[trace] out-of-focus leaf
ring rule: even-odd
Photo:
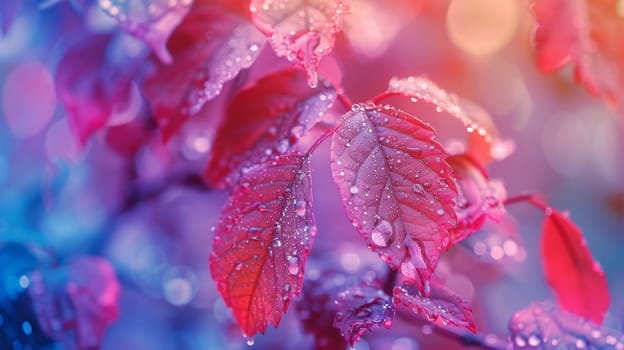
[[[174,61],[170,64],[155,62],[155,67],[144,82],[144,92],[150,104],[166,141],[192,116],[196,115],[206,103],[220,94],[224,83],[233,79],[242,70],[251,66],[263,47],[266,39],[256,28],[237,12],[231,11],[219,3],[206,0],[197,0],[189,13],[175,31],[168,42],[168,49]]]
[[[329,55],[333,49],[336,33],[342,31],[342,16],[350,11],[351,0],[298,0],[294,1],[284,0],[252,0],[250,7],[252,18],[257,27],[268,36],[272,47],[278,56],[284,56],[291,62],[296,63],[305,69],[310,87],[316,87],[318,83],[318,68],[320,60],[325,56]]]
[[[457,191],[450,167],[446,161],[447,154],[434,139],[435,133],[432,128],[414,116],[388,106],[384,107],[373,105],[354,105],[351,111],[344,115],[333,137],[331,157],[333,178],[341,193],[345,210],[350,220],[366,241],[371,249],[377,252],[392,267],[400,270],[403,275],[416,282],[422,290],[436,267],[441,252],[451,244],[451,232],[457,223],[454,208]]]
[[[215,233],[213,251],[210,260],[211,273],[225,302],[232,310],[245,336],[251,337],[259,332],[264,333],[269,323],[277,327],[292,298],[300,294],[303,282],[303,275],[307,256],[312,245],[316,231],[313,215],[309,158],[300,155],[289,154],[272,159],[249,170],[238,182],[222,212]]]
[[[109,0],[98,0],[99,7],[114,19],[122,29],[146,42],[163,63],[172,63],[172,58],[166,47],[170,35],[186,15],[191,7],[193,0],[161,0],[139,1]]]
[[[516,312],[512,317],[509,323],[509,327],[513,348],[515,350],[537,349],[546,350],[573,349],[605,350],[612,349],[624,349],[624,335],[608,329],[597,326],[577,316],[563,311],[547,302],[537,302],[532,304],[527,308]]]
[[[55,77],[59,98],[67,110],[70,124],[81,143],[85,144],[94,133],[105,126],[109,118],[115,110],[122,109],[126,106],[129,100],[133,71],[131,62],[124,62],[125,68],[110,58],[111,54],[109,50],[113,37],[99,34],[85,37],[67,50],[59,63]]]
[[[297,142],[324,114],[332,104],[336,96],[336,91],[331,85],[323,81],[318,89],[312,89],[306,85],[304,73],[299,70],[291,69],[267,76],[236,95],[230,104],[224,121],[217,133],[206,172],[207,180],[215,186],[229,187],[245,169],[272,157],[289,152],[296,146]]]
[[[120,288],[113,268],[108,261],[98,257],[85,257],[75,260],[66,267],[35,270],[31,275],[31,284],[29,291],[40,326],[45,333],[56,340],[64,343],[70,349],[87,350],[99,348],[105,331],[119,316],[118,303]]]
[[[533,6],[536,17],[537,25],[535,33],[535,48],[538,67],[545,73],[549,73],[559,69],[569,64],[573,66],[576,80],[585,85],[589,92],[604,99],[621,108],[623,102],[621,97],[624,90],[624,38],[621,34],[624,27],[624,19],[621,15],[618,0],[535,0]]]
[[[610,303],[610,296],[606,277],[601,267],[591,254],[581,231],[568,217],[553,209],[547,209],[543,231],[541,245],[546,277],[550,285],[553,289],[560,305],[563,309],[590,320],[600,325],[608,308]]]

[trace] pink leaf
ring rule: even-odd
[[[284,56],[291,62],[297,63],[306,70],[307,80],[311,87],[316,87],[318,83],[318,67],[321,59],[332,51],[336,33],[342,31],[342,16],[350,11],[351,0],[306,0],[300,1],[274,0],[252,0],[250,7],[252,18],[257,27],[268,36],[274,50],[278,56]]]
[[[163,0],[141,1],[107,0],[98,0],[99,7],[114,19],[122,29],[146,42],[163,63],[172,63],[172,58],[166,47],[167,42],[172,32],[179,24],[190,9],[193,0],[183,0],[177,1]]]
[[[215,234],[214,249],[210,262],[212,275],[225,302],[232,310],[245,335],[251,337],[259,332],[264,333],[268,324],[278,325],[292,298],[300,294],[305,263],[316,232],[312,209],[312,200],[309,159],[300,155],[291,154],[278,157],[249,170],[238,182],[222,212]]]
[[[428,320],[437,324],[446,325],[454,325],[466,328],[476,334],[476,328],[472,313],[472,309],[467,301],[458,296],[437,281],[432,281],[431,286],[431,291],[428,297],[423,295],[419,290],[417,286],[409,282],[404,283],[400,286],[395,287],[393,293],[394,304],[407,306],[414,312],[418,314],[423,314]]]
[[[437,265],[441,251],[448,247],[451,241],[450,233],[456,224],[454,205],[457,192],[450,168],[446,161],[446,153],[434,139],[435,133],[431,127],[413,116],[390,107],[354,105],[351,112],[345,114],[332,139],[332,176],[340,190],[347,216],[365,239],[372,250],[376,251],[387,263],[423,288]]]
[[[345,340],[352,348],[364,333],[383,327],[388,329],[391,327],[395,314],[394,305],[390,297],[382,291],[380,286],[372,282],[363,281],[356,285],[351,286],[340,292],[334,303],[337,310],[332,324],[339,329]]]
[[[606,277],[599,264],[595,261],[590,252],[580,229],[567,217],[555,210],[547,209],[541,244],[546,278],[556,294],[560,306],[564,309],[599,324],[601,323],[610,303],[610,297]]]
[[[608,329],[597,326],[577,316],[563,311],[547,302],[536,302],[529,307],[515,313],[509,323],[513,350],[522,350],[534,348],[545,350],[572,349],[624,349],[624,335]]]
[[[31,285],[29,289],[40,326],[45,333],[56,340],[61,341],[69,348],[75,348],[79,350],[99,348],[101,342],[107,327],[119,317],[118,302],[120,287],[112,266],[104,259],[97,257],[85,257],[70,263],[67,267],[33,272],[31,276]]]
[[[265,38],[254,26],[238,14],[227,10],[218,4],[203,0],[195,3],[192,9],[170,38],[168,48],[173,58],[173,64],[167,65],[157,62],[155,68],[147,78],[144,85],[144,92],[151,105],[165,139],[169,139],[188,118],[197,114],[206,102],[219,95],[225,83],[233,79],[242,70],[251,66],[265,43]]]
[[[624,58],[624,39],[620,33],[624,25],[624,20],[618,13],[618,0],[597,0],[593,1],[579,0],[536,0],[534,8],[537,24],[535,35],[535,48],[538,67],[545,73],[550,73],[568,64],[573,66],[576,79],[585,85],[591,93],[606,99],[613,104],[621,105],[622,101],[619,97],[624,91],[624,66],[621,62]]]
[[[484,164],[488,163],[492,160],[501,160],[507,157],[513,150],[513,144],[509,141],[500,139],[492,120],[488,113],[472,102],[460,99],[455,95],[444,90],[428,79],[418,76],[399,79],[395,77],[391,79],[387,93],[403,95],[411,98],[412,102],[424,102],[434,106],[437,112],[444,111],[461,122],[468,133],[468,147],[466,152]]]
[[[59,98],[67,110],[71,126],[77,134],[81,143],[86,143],[93,133],[104,127],[115,110],[123,109],[128,103],[133,75],[132,62],[123,62],[127,66],[122,68],[109,58],[109,50],[113,37],[106,35],[94,35],[83,39],[73,46],[69,48],[59,63],[56,74],[56,82]]]
[[[504,202],[506,198],[506,191],[504,186],[501,181],[489,179],[487,172],[471,157],[467,155],[458,155],[454,156],[450,156],[447,160],[453,171],[459,190],[459,194],[455,211],[457,215],[458,224],[452,238],[454,243],[461,241],[482,227],[486,217],[495,221],[499,221],[505,213]]]
[[[225,120],[217,132],[206,174],[209,182],[215,186],[226,187],[232,184],[241,171],[276,155],[287,153],[295,147],[297,142],[331,106],[336,96],[336,90],[323,80],[320,88],[312,89],[306,85],[304,75],[300,70],[291,69],[273,74],[260,80],[234,97],[227,111]]]

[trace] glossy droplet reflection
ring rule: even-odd
[[[385,247],[390,244],[393,237],[393,226],[389,222],[385,220],[381,220],[373,229],[371,233],[371,239],[375,245],[381,247]]]

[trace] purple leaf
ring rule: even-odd
[[[322,117],[335,100],[336,90],[328,83],[322,80],[320,88],[312,89],[306,84],[304,73],[297,69],[288,69],[265,77],[236,95],[231,102],[226,113],[226,117],[217,134],[206,171],[208,182],[217,187],[228,187],[240,176],[239,172],[269,158],[289,152],[295,148],[298,140]]]
[[[446,153],[434,139],[435,133],[431,127],[410,114],[388,107],[354,105],[351,112],[345,114],[332,139],[332,176],[340,190],[347,216],[365,239],[372,250],[376,251],[392,267],[400,270],[403,275],[417,283],[422,290],[437,265],[441,252],[451,244],[450,234],[456,224],[454,201],[457,196],[457,191],[450,167],[446,161]]]
[[[19,12],[20,8],[22,4],[22,1],[0,1],[0,33],[2,36],[7,35],[13,23]]]
[[[250,67],[260,52],[266,40],[264,36],[250,23],[240,15],[210,1],[196,1],[192,9],[170,38],[168,46],[174,62],[168,65],[157,62],[155,68],[146,79],[144,86],[144,92],[151,105],[165,139],[169,139],[188,118],[197,114],[206,102],[211,100],[220,94],[224,83],[231,80],[243,69]]]
[[[340,292],[334,303],[337,310],[333,322],[334,327],[338,328],[345,339],[352,348],[365,332],[370,332],[380,327],[390,328],[393,321],[395,312],[394,305],[390,297],[382,291],[380,286],[372,282],[362,281],[358,284],[347,288]]]
[[[424,315],[428,320],[437,324],[446,325],[454,325],[466,328],[476,333],[476,328],[472,313],[472,309],[467,301],[458,296],[438,282],[432,280],[431,287],[431,291],[429,297],[424,296],[419,290],[417,286],[409,282],[404,283],[400,286],[395,287],[393,293],[393,300],[396,305],[402,305],[406,306],[416,313]]]
[[[101,342],[107,327],[118,318],[118,300],[120,289],[113,267],[104,259],[97,257],[84,257],[74,261],[66,267],[51,269],[37,270],[31,274],[31,284],[29,291],[39,323],[43,331],[49,336],[64,343],[68,348],[83,350],[99,348]]]
[[[100,8],[114,19],[122,29],[146,42],[163,63],[172,63],[172,58],[166,47],[170,35],[186,15],[191,7],[193,0],[162,0],[140,1],[108,0],[99,0],[98,3]]]
[[[275,1],[269,0],[252,0],[250,6],[253,20],[257,27],[268,36],[272,47],[278,56],[285,57],[291,62],[296,63],[305,69],[308,82],[312,88],[318,85],[318,67],[321,59],[332,52],[336,33],[342,31],[342,16],[350,11],[351,0],[329,0],[297,1],[279,0]]]
[[[259,332],[264,333],[268,324],[278,325],[291,300],[301,292],[305,262],[312,245],[316,231],[313,214],[309,158],[295,154],[290,154],[275,158],[249,170],[232,190],[231,195],[223,210],[215,232],[213,253],[210,259],[211,274],[225,302],[232,310],[245,335],[251,337]]]
[[[514,350],[535,349],[547,350],[570,349],[586,349],[590,350],[615,349],[624,349],[624,336],[620,333],[598,326],[575,315],[563,311],[548,302],[536,302],[529,307],[515,313],[508,324]]]
[[[298,315],[302,322],[305,331],[314,335],[316,350],[345,349],[348,341],[352,346],[364,332],[373,330],[382,326],[389,327],[394,316],[394,308],[388,295],[382,292],[377,281],[370,278],[372,270],[360,271],[356,274],[343,271],[337,271],[334,267],[337,262],[331,260],[331,257],[326,257],[316,262],[327,268],[309,270],[318,273],[310,273],[306,278],[303,296],[296,304]]]

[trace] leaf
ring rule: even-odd
[[[455,155],[447,158],[447,161],[452,168],[458,186],[459,192],[456,203],[455,211],[457,215],[458,224],[452,236],[453,244],[461,241],[482,227],[485,220],[488,217],[493,220],[498,222],[506,212],[504,205],[506,197],[506,190],[502,182],[498,180],[491,180],[485,170],[478,162],[468,155]]]
[[[173,58],[173,63],[169,65],[156,62],[153,70],[145,80],[144,91],[154,113],[165,140],[169,139],[189,117],[196,115],[206,103],[220,94],[224,84],[237,76],[240,71],[251,66],[260,52],[266,39],[254,26],[239,15],[207,0],[198,0],[184,20],[172,35],[168,43],[168,48]]]
[[[289,61],[297,64],[305,69],[308,82],[311,87],[316,87],[318,83],[318,75],[317,71],[322,58],[330,54],[334,46],[335,34],[342,30],[342,18],[344,13],[349,13],[351,5],[351,0],[299,0],[295,1],[283,0],[252,0],[250,6],[253,21],[258,28],[268,36],[272,47],[276,54],[281,57],[285,56]]]
[[[610,297],[606,278],[599,263],[595,261],[591,254],[581,231],[568,217],[553,209],[547,209],[541,242],[541,246],[546,278],[556,294],[559,304],[563,309],[590,320],[597,324],[601,323],[610,303]]]
[[[393,321],[395,312],[394,305],[390,297],[382,291],[380,286],[374,283],[361,281],[361,283],[351,286],[340,292],[334,302],[337,311],[332,324],[339,329],[345,340],[352,348],[364,333],[383,327],[389,330]]]
[[[0,4],[0,36],[6,36],[9,32],[15,19],[20,11],[22,5],[22,1],[2,1]]]
[[[336,97],[336,90],[328,83],[322,80],[320,88],[312,89],[306,85],[304,75],[300,70],[288,69],[265,77],[236,95],[230,104],[224,122],[217,133],[206,172],[208,182],[219,187],[228,187],[235,181],[240,171],[272,157],[289,152],[295,147],[298,141],[332,105]]]
[[[451,241],[450,233],[456,224],[454,201],[457,196],[457,190],[443,149],[434,139],[435,133],[432,128],[415,117],[395,108],[372,105],[356,105],[343,118],[332,139],[331,165],[334,182],[338,185],[347,215],[372,250],[376,251],[392,267],[399,270],[408,278],[417,282],[421,290],[436,267],[441,251],[448,247]]]
[[[264,333],[268,324],[278,325],[292,298],[300,294],[303,281],[303,275],[306,259],[313,242],[316,231],[312,209],[312,200],[309,159],[296,153],[278,157],[249,170],[232,190],[231,195],[221,214],[215,233],[214,248],[210,261],[212,276],[225,302],[232,310],[245,335],[251,337],[259,332]]]
[[[429,321],[442,325],[454,325],[466,328],[476,334],[476,328],[471,308],[467,301],[458,296],[440,283],[434,280],[431,282],[431,291],[428,297],[422,294],[417,286],[410,282],[406,282],[401,285],[394,288],[393,295],[393,300],[396,305],[402,305],[406,306],[416,313],[424,315]]]
[[[302,297],[296,303],[297,316],[301,319],[303,327],[306,332],[314,335],[315,343],[314,349],[319,350],[345,349],[352,336],[354,344],[357,340],[356,335],[382,327],[388,327],[394,317],[394,307],[389,297],[379,289],[379,278],[383,278],[383,271],[377,271],[371,266],[360,266],[360,271],[346,271],[340,268],[340,263],[332,256],[322,256],[308,262],[308,271]],[[370,304],[370,314],[361,307]],[[359,310],[362,318],[357,317]]]
[[[122,109],[126,106],[129,100],[134,69],[134,63],[126,60],[123,68],[110,58],[109,51],[113,44],[113,37],[106,35],[92,35],[82,39],[73,46],[69,47],[59,63],[55,77],[59,98],[66,108],[70,124],[81,143],[85,144],[94,133],[105,126],[114,111]]]
[[[172,58],[166,47],[170,35],[186,15],[191,7],[193,0],[162,0],[140,1],[108,0],[99,0],[98,3],[100,8],[106,13],[113,18],[122,29],[146,42],[152,49],[161,61],[168,64],[172,62]]]
[[[572,349],[624,349],[624,335],[608,329],[597,326],[575,315],[567,313],[547,302],[535,302],[529,307],[515,313],[510,320],[509,327],[512,343],[514,350],[523,350],[529,348],[533,348],[545,350]]]
[[[467,153],[485,165],[492,160],[502,160],[513,152],[514,147],[512,142],[500,138],[489,114],[476,104],[466,100],[459,99],[455,94],[447,92],[425,77],[417,76],[411,76],[406,78],[399,78],[393,77],[390,82],[387,93],[410,97],[412,102],[418,102],[422,101],[435,106],[436,112],[445,112],[457,119],[462,123],[469,135]]]
[[[545,73],[550,73],[569,64],[573,66],[576,80],[584,84],[590,93],[605,99],[612,104],[621,106],[622,102],[620,97],[624,89],[624,68],[622,64],[624,49],[624,39],[620,33],[624,25],[624,19],[619,15],[618,0],[598,0],[594,1],[578,0],[536,0],[533,7],[536,17],[537,24],[535,32],[535,53],[538,67]]]
[[[82,350],[99,348],[105,331],[111,323],[119,317],[118,302],[120,287],[113,268],[108,261],[98,257],[85,257],[75,260],[66,267],[37,270],[31,274],[31,284],[29,292],[32,299],[39,323],[44,333],[55,339],[64,343],[67,348]]]

